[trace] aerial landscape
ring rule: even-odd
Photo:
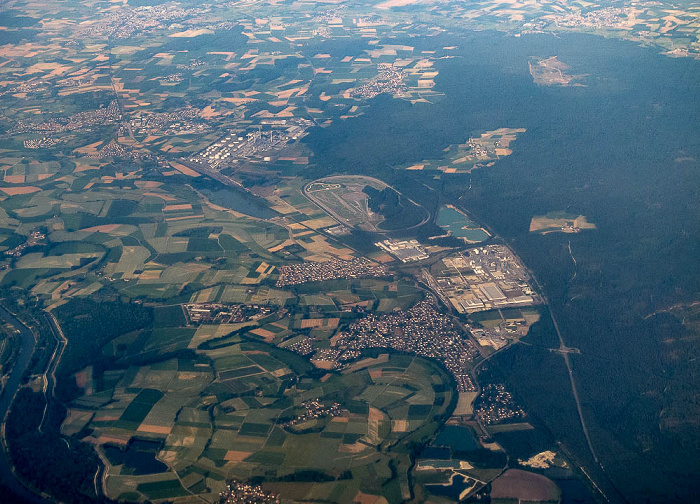
[[[226,504],[693,503],[700,491],[700,3],[695,1],[455,0],[3,0],[0,7],[0,499],[10,504],[222,503]]]

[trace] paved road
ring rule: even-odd
[[[570,380],[572,392],[576,405],[582,429],[591,454],[596,464],[591,469],[598,472],[598,484],[593,477],[581,464],[579,467],[591,483],[609,503],[618,502],[627,502],[625,498],[614,485],[597,456],[589,435],[582,409],[575,380],[572,369],[569,356],[570,353],[576,353],[574,348],[566,347],[557,322],[552,310],[552,306],[544,293],[544,290],[532,271],[527,269],[531,276],[542,296],[544,303],[548,308],[549,313],[558,337],[560,345],[556,352],[560,354],[564,360]],[[605,486],[606,490],[600,487]]]
[[[590,451],[596,463],[600,464],[598,458],[591,441],[589,435],[583,414],[580,401],[569,358],[569,349],[565,344],[562,337],[556,320],[546,298],[544,298],[545,302],[549,307],[548,311],[558,336],[560,344],[559,352],[563,357],[566,365],[570,380],[573,394],[576,404],[582,428],[584,434]]]
[[[362,175],[334,175],[319,179],[313,182],[306,184],[299,192],[325,212],[340,224],[350,228],[355,226],[348,220],[340,216],[330,208],[315,198],[313,194],[318,191],[309,192],[307,188],[315,182],[328,181],[335,179],[347,179],[351,178],[358,179],[364,179],[373,181],[385,188],[390,188],[395,191],[411,203],[421,209],[425,213],[422,221],[409,227],[396,230],[387,230],[377,227],[385,220],[375,223],[369,223],[372,229],[367,230],[381,234],[397,231],[405,231],[417,228],[427,223],[432,218],[432,214],[428,209],[414,201],[393,187],[380,180],[373,177]],[[365,207],[367,204],[367,200],[365,200]]]
[[[590,438],[583,413],[573,372],[571,366],[569,355],[570,352],[577,350],[566,346],[560,331],[559,327],[552,310],[552,306],[546,296],[545,291],[535,275],[530,269],[525,266],[542,297],[543,302],[547,307],[558,337],[560,345],[557,351],[564,359],[570,380],[572,391],[583,432],[591,454],[602,474],[601,474],[615,491],[615,495],[610,494],[601,489],[598,485],[583,467],[579,466],[591,483],[609,503],[612,499],[616,501],[626,502],[623,496],[614,486],[603,466],[598,458]],[[498,236],[488,225],[484,224],[485,229],[490,233],[494,239]],[[577,262],[571,250],[570,241],[568,248],[575,266]],[[505,243],[503,243],[513,254],[517,256],[510,246]],[[468,214],[464,208],[460,208]]]
[[[56,345],[54,351],[44,374],[45,386],[44,391],[47,404],[54,399],[56,380],[56,370],[65,349],[67,341],[53,313],[47,311],[44,315],[52,334],[56,341]],[[46,414],[40,426],[40,430],[43,432],[45,426]],[[48,405],[46,410],[49,410]]]

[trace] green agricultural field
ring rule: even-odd
[[[290,498],[301,495],[304,500],[333,496],[344,502],[347,495],[361,492],[386,498],[390,503],[399,502],[408,495],[408,469],[410,465],[407,443],[427,441],[439,426],[435,419],[449,415],[452,402],[452,391],[435,392],[435,384],[449,379],[437,365],[417,357],[394,355],[368,362],[342,374],[310,375],[308,361],[290,352],[263,343],[246,341],[233,344],[197,350],[197,357],[176,358],[125,369],[95,381],[96,386],[70,404],[75,420],[65,429],[91,428],[98,447],[144,440],[160,443],[156,458],[166,465],[140,466],[157,468],[156,472],[139,473],[126,466],[109,467],[105,485],[110,498],[129,495],[138,500],[176,498],[188,490],[211,500],[209,479],[219,482],[231,477],[256,478]],[[103,353],[114,352],[119,344],[141,345],[145,353],[185,347],[196,329],[166,326],[176,313],[173,307],[156,311],[155,321],[159,328],[116,339]],[[317,400],[323,409],[336,405],[335,413],[325,413],[306,419],[308,400]],[[219,333],[207,328],[206,333],[213,336]]]
[[[85,264],[89,261],[93,260],[102,256],[101,252],[88,252],[86,253],[68,254],[45,256],[39,253],[33,253],[25,255],[17,263],[15,267],[19,269],[48,268],[65,269],[74,268]]]
[[[207,289],[221,289],[223,282],[232,287],[263,284],[275,271],[280,259],[268,251],[288,239],[288,231],[282,227],[202,204],[201,195],[191,187],[164,178],[163,182],[141,182],[138,170],[127,181],[101,172],[99,163],[82,162],[78,165],[71,163],[19,164],[7,173],[10,181],[36,173],[36,191],[26,194],[21,192],[0,202],[0,229],[6,229],[2,245],[6,249],[22,244],[28,234],[40,224],[46,227],[49,246],[43,251],[32,250],[12,263],[8,271],[3,272],[3,283],[35,288],[34,294],[43,298],[55,300],[61,297],[86,296],[109,284],[126,297],[157,300],[171,299],[185,291],[192,297]],[[209,291],[201,300],[207,300],[222,295],[225,300],[264,302],[284,304],[291,294],[279,291],[245,292],[236,297],[229,292]],[[71,270],[71,277],[82,279],[86,274],[94,275],[97,282],[91,289],[57,289],[65,280],[65,270]],[[80,170],[71,191],[56,190],[54,174],[75,168]]]
[[[163,328],[154,329],[147,343],[143,346],[142,353],[155,352],[162,354],[171,353],[188,347],[189,344],[196,331],[194,328],[163,327]]]

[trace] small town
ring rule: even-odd
[[[100,21],[96,23],[88,24],[78,32],[82,37],[93,36],[109,36],[114,39],[126,39],[138,32],[148,32],[175,24],[175,21],[180,21],[189,16],[205,13],[204,8],[191,8],[187,9],[171,6],[157,5],[132,8],[124,8],[107,15]]]
[[[270,492],[266,492],[259,486],[236,481],[233,481],[228,484],[226,489],[220,493],[219,504],[279,504],[280,500],[278,496]]]
[[[203,133],[209,130],[210,126],[203,122],[196,120],[199,116],[199,111],[192,107],[186,107],[169,112],[162,112],[142,113],[134,114],[130,120],[130,125],[134,131],[144,134],[158,134],[177,135]]]
[[[10,95],[18,93],[35,93],[42,92],[47,90],[50,83],[43,80],[36,80],[38,81],[18,83],[18,85],[10,87],[4,90],[0,91],[0,97],[7,95]]]
[[[313,344],[313,340],[308,337],[301,337],[294,340],[292,344],[284,345],[283,347],[298,354],[303,355],[308,355],[314,352]]]
[[[371,99],[382,93],[388,93],[402,96],[405,87],[402,83],[407,73],[391,64],[379,64],[378,67],[379,74],[366,83],[347,92],[352,96],[358,98]]]
[[[278,287],[303,284],[308,282],[330,280],[343,278],[347,279],[356,278],[381,277],[389,275],[386,267],[364,258],[356,258],[349,261],[335,258],[329,261],[316,263],[310,262],[282,266],[276,285]]]
[[[53,138],[45,136],[41,138],[24,140],[23,143],[24,147],[28,149],[36,149],[49,148],[61,142]]]
[[[321,403],[318,399],[303,401],[299,406],[306,409],[306,412],[290,421],[280,425],[284,427],[291,427],[300,423],[311,420],[324,418],[329,416],[332,417],[339,416],[346,412],[339,403],[334,403],[328,407]]]
[[[24,243],[17,246],[12,249],[4,251],[5,255],[13,257],[20,257],[24,253],[25,249],[35,246],[44,245],[44,240],[46,239],[46,235],[42,231],[38,230],[32,230],[27,239]]]
[[[89,154],[88,157],[98,159],[107,157],[139,159],[141,158],[141,154],[128,147],[122,145],[116,141],[112,140],[94,154]]]
[[[477,139],[471,138],[467,141],[467,145],[470,149],[470,153],[480,158],[488,159],[490,156],[495,154],[495,150],[491,152]]]
[[[490,425],[508,421],[516,421],[521,419],[525,416],[525,412],[515,401],[511,393],[505,389],[504,385],[500,383],[490,383],[483,386],[481,393],[475,404],[475,413],[480,422],[486,425]]]
[[[607,7],[583,13],[578,12],[563,14],[556,18],[555,22],[557,25],[571,27],[582,27],[598,29],[603,28],[625,28],[632,10],[629,8]]]
[[[335,343],[335,347],[344,351],[339,357],[342,362],[356,359],[364,348],[390,348],[437,360],[445,366],[455,378],[458,391],[463,392],[477,390],[469,373],[470,366],[479,355],[476,345],[463,334],[455,324],[450,316],[439,313],[434,306],[435,299],[431,296],[408,310],[380,316],[371,314],[351,324]]]
[[[11,134],[16,134],[29,132],[46,133],[81,130],[89,127],[102,125],[116,122],[121,119],[121,113],[117,100],[112,100],[107,107],[101,107],[92,111],[80,112],[67,117],[62,117],[39,123],[35,123],[19,120],[9,132]]]

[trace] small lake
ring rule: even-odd
[[[254,196],[239,190],[227,187],[228,188],[215,190],[205,189],[201,189],[201,192],[214,204],[260,219],[270,219],[277,214]]]
[[[480,447],[474,438],[472,432],[467,428],[455,425],[447,425],[440,433],[432,444],[433,446],[440,447],[448,447],[453,451],[470,451],[479,449]]]
[[[455,500],[459,500],[462,493],[473,485],[473,480],[470,479],[460,474],[453,474],[450,485],[434,484],[425,485],[429,492],[435,495],[447,497]]]
[[[451,207],[445,206],[441,206],[437,215],[436,224],[446,231],[450,232],[453,237],[465,239],[470,242],[479,242],[488,239],[490,235],[467,217],[466,215]]]

